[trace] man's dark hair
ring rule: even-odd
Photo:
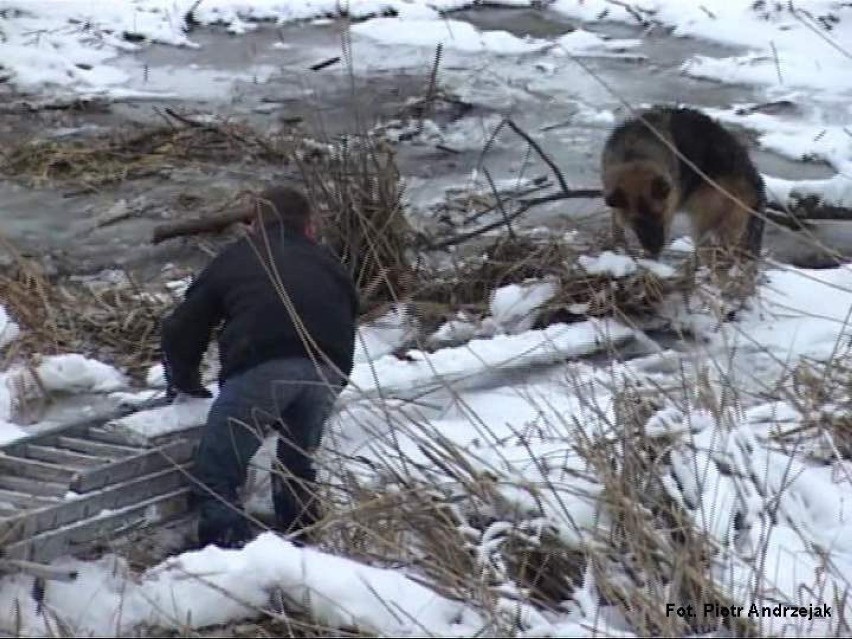
[[[263,227],[272,228],[279,225],[290,231],[298,233],[304,233],[311,218],[311,207],[310,203],[303,193],[297,189],[290,187],[269,187],[258,194],[254,199],[253,206],[254,217]]]

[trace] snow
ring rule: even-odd
[[[25,431],[14,424],[10,423],[4,419],[0,418],[0,445],[8,444],[26,435]],[[0,387],[0,414],[5,413],[8,405],[7,400],[5,396],[7,392],[5,388]]]
[[[104,425],[106,429],[120,433],[133,442],[143,445],[147,444],[149,440],[165,435],[177,433],[204,424],[207,414],[215,399],[215,398],[182,398],[169,405],[136,412],[121,418],[113,420]],[[214,391],[216,387],[212,387],[208,390]]]
[[[596,34],[583,29],[575,29],[575,30],[563,36],[559,37],[556,41],[563,52],[579,54],[600,51],[622,52],[640,45],[642,40],[636,39],[606,39]]]
[[[126,388],[128,382],[125,376],[113,367],[79,354],[71,353],[43,357],[34,367],[35,379],[29,368],[16,363],[0,374],[0,445],[9,443],[27,434],[26,430],[13,423],[16,418],[17,405],[23,400],[32,399],[41,395],[63,393],[69,394],[106,393]]]
[[[672,382],[691,354],[666,351],[601,367],[580,358],[641,337],[636,331],[611,321],[595,320],[494,337],[432,352],[408,351],[406,360],[387,354],[357,363],[352,380],[330,425],[325,454],[338,455],[347,473],[323,469],[332,488],[352,472],[377,490],[392,491],[395,476],[464,498],[464,486],[434,456],[448,445],[471,477],[494,477],[493,523],[477,528],[461,521],[480,572],[500,576],[500,550],[508,530],[546,525],[570,548],[583,548],[611,525],[597,503],[603,484],[575,448],[579,435],[622,437],[613,399],[623,381]],[[721,551],[712,564],[720,585],[737,606],[758,601],[749,589],[776,593],[782,602],[818,605],[802,592],[843,586],[852,562],[852,531],[847,510],[852,502],[852,487],[835,468],[815,464],[779,449],[768,434],[775,424],[795,429],[804,414],[785,401],[758,402],[745,411],[712,412],[696,404],[701,385],[686,379],[684,402],[671,402],[657,391],[665,405],[648,419],[645,436],[665,440],[669,455],[659,461],[663,488]],[[254,609],[271,609],[276,598],[304,604],[317,621],[333,626],[346,625],[384,636],[470,636],[481,633],[489,615],[473,601],[450,601],[411,568],[373,566],[317,549],[302,549],[265,532],[241,550],[205,549],[183,553],[134,576],[123,561],[109,555],[97,561],[61,560],[56,564],[77,570],[81,577],[73,584],[51,583],[46,606],[79,634],[101,636],[116,629],[128,635],[140,627],[197,628],[252,617]],[[809,270],[776,267],[767,271],[754,305],[724,327],[703,332],[708,354],[732,353],[744,366],[753,366],[756,348],[794,363],[799,357],[829,358],[848,332],[842,323],[852,304],[852,268]],[[554,636],[596,626],[598,633],[631,636],[600,603],[589,570],[571,608],[548,615],[516,599],[507,583],[494,608],[516,613],[522,636]],[[201,423],[211,400],[191,400],[117,420],[111,426],[149,436]],[[502,288],[491,308],[497,318],[520,308],[529,310],[553,292],[546,281]],[[27,601],[31,581],[11,575],[0,586],[0,608],[11,609],[14,600]],[[22,625],[30,635],[44,631],[45,618],[21,605]],[[415,412],[404,399],[433,384],[432,393]],[[822,636],[835,630],[832,620],[815,620],[811,631]],[[788,619],[762,619],[764,632],[779,631]],[[376,408],[370,384],[380,385],[386,402]],[[388,315],[390,330],[399,330],[400,313]],[[766,564],[760,576],[753,573],[757,556]],[[599,261],[609,270],[615,262],[610,254]],[[827,569],[822,553],[829,553],[833,564]]]
[[[759,302],[742,317],[732,328],[736,335],[726,335],[729,345],[765,349],[784,359],[791,357],[795,359],[803,355],[819,358],[828,358],[838,346],[838,340],[849,333],[849,311],[852,306],[852,268],[844,266],[836,269],[818,270],[789,267],[766,272],[767,281],[758,295]]]
[[[462,385],[486,373],[557,362],[566,358],[591,354],[634,338],[635,331],[616,322],[593,320],[569,325],[553,325],[545,329],[469,341],[465,346],[441,349],[432,354],[412,349],[406,353],[407,361],[402,361],[392,354],[388,354],[357,362],[350,377],[350,383],[340,396],[342,404],[380,394],[384,397],[404,397],[455,383]],[[170,405],[137,412],[110,422],[105,427],[119,432],[143,444],[153,438],[175,433],[203,424],[218,390],[214,384],[207,387],[215,396],[210,399],[187,398]]]
[[[375,18],[366,22],[354,25],[352,29],[355,34],[368,37],[386,45],[400,45],[424,47],[434,47],[440,44],[448,48],[469,53],[482,52],[486,51],[502,55],[512,55],[539,51],[552,45],[546,41],[519,38],[505,31],[481,31],[469,23],[456,20],[413,20],[398,18]]]
[[[545,281],[522,284],[513,284],[498,288],[492,294],[490,304],[491,317],[501,331],[510,334],[518,334],[530,330],[533,326],[537,317],[536,311],[554,297],[558,291],[557,282]]]
[[[255,29],[259,20],[281,24],[299,20],[325,20],[346,10],[354,20],[352,30],[358,40],[372,43],[370,65],[398,65],[421,60],[406,52],[430,53],[439,42],[449,51],[464,56],[487,54],[494,60],[509,58],[519,63],[530,56],[532,66],[554,78],[560,77],[559,56],[641,56],[642,38],[611,38],[591,30],[603,20],[636,24],[636,13],[672,29],[672,36],[710,40],[730,48],[712,56],[693,56],[683,62],[681,72],[689,76],[752,86],[763,92],[766,98],[790,100],[806,110],[802,115],[784,117],[757,113],[737,114],[738,105],[717,111],[722,120],[747,126],[759,134],[758,143],[765,149],[793,158],[828,162],[841,175],[848,175],[852,160],[852,138],[848,134],[852,112],[847,108],[852,91],[852,74],[847,73],[849,56],[843,42],[852,41],[852,11],[830,0],[809,0],[794,6],[783,3],[755,3],[749,0],[715,0],[698,4],[669,0],[652,0],[634,5],[598,0],[556,0],[547,8],[582,23],[568,34],[538,38],[520,37],[501,30],[481,29],[446,12],[474,5],[468,0],[361,0],[344,6],[334,0],[214,0],[202,2],[192,14],[200,24],[222,24],[235,36]],[[259,64],[242,70],[170,67],[149,77],[145,87],[132,85],[137,68],[122,62],[129,54],[155,43],[178,47],[200,47],[182,21],[193,0],[137,0],[95,6],[90,0],[35,0],[10,4],[20,10],[4,21],[4,39],[0,47],[3,70],[15,85],[26,90],[70,91],[105,95],[120,99],[146,96],[203,98],[216,96],[238,81],[264,81],[279,70],[275,64]],[[427,121],[425,134],[456,150],[465,150],[478,142],[461,129],[457,132],[431,130]],[[615,124],[612,111],[586,108],[577,121],[608,126]],[[526,7],[536,4],[530,0],[510,0],[498,4]],[[507,77],[506,92],[513,93],[513,81]],[[838,182],[825,186],[850,191]],[[466,127],[467,118],[449,126]]]
[[[365,363],[390,353],[400,347],[413,338],[416,327],[416,319],[403,308],[394,308],[377,320],[359,326],[356,341],[354,359],[355,363]]]
[[[13,342],[20,334],[20,327],[13,321],[4,307],[0,304],[0,349],[4,348]]]
[[[46,390],[56,392],[78,393],[89,392],[106,392],[118,390],[127,386],[127,380],[123,374],[111,366],[76,353],[71,353],[45,357],[35,369],[41,382]]]
[[[824,179],[798,180],[786,180],[769,176],[764,176],[767,192],[771,196],[771,200],[780,204],[784,204],[803,197],[816,196],[822,203],[842,207],[852,207],[852,179],[847,175],[839,174],[830,178]]]
[[[745,83],[782,88],[818,89],[836,95],[847,94],[852,88],[852,81],[848,73],[848,52],[842,48],[852,32],[847,9],[830,0],[813,0],[797,3],[795,12],[789,10],[786,3],[764,2],[765,9],[757,9],[753,0],[715,0],[699,3],[687,3],[680,0],[649,0],[645,2],[617,4],[603,0],[556,0],[550,8],[569,17],[593,22],[605,15],[606,19],[635,24],[637,18],[627,10],[632,7],[661,24],[673,27],[672,35],[710,40],[726,45],[750,49],[750,53],[718,58],[696,56],[685,64],[687,74],[733,83]],[[833,14],[841,19],[830,31],[824,31],[807,13],[816,16]]]
[[[659,277],[665,278],[675,276],[675,270],[669,265],[652,260],[642,258],[638,259],[629,256],[617,254],[611,251],[605,251],[596,256],[583,255],[577,258],[577,264],[587,272],[594,275],[611,275],[620,278],[637,273],[641,269],[647,270]]]
[[[146,383],[149,388],[166,388],[167,384],[164,366],[161,364],[157,364],[151,367],[150,367],[146,375]]]
[[[818,108],[809,113],[808,121],[804,122],[781,116],[749,111],[754,105],[734,105],[729,109],[705,109],[708,114],[722,121],[746,127],[758,133],[758,143],[761,147],[797,161],[824,161],[841,173],[852,166],[852,137],[847,126],[840,124],[831,124],[837,110],[832,108],[830,112]]]
[[[481,583],[500,582],[488,594],[524,636],[632,635],[601,600],[589,565],[566,611],[543,613],[530,605],[502,570],[500,549],[511,529],[550,526],[563,544],[584,551],[609,531],[601,478],[577,450],[584,437],[594,437],[617,465],[626,458],[619,442],[629,434],[617,411],[625,383],[637,384],[663,404],[643,423],[645,436],[658,439],[667,452],[657,460],[663,488],[714,544],[713,571],[732,602],[745,605],[766,595],[791,603],[837,605],[835,618],[798,626],[791,618],[761,620],[763,634],[796,630],[822,636],[839,633],[835,620],[849,614],[829,593],[845,591],[852,568],[850,463],[835,457],[815,465],[801,450],[790,451],[773,438],[780,428],[794,432],[814,417],[808,408],[783,398],[792,390],[783,373],[804,358],[849,357],[852,267],[811,270],[770,263],[754,299],[730,321],[720,322],[714,294],[688,302],[672,298],[661,314],[675,329],[690,328],[696,339],[683,353],[660,347],[636,329],[612,320],[589,320],[532,330],[538,310],[557,293],[553,281],[517,283],[494,291],[485,318],[459,312],[429,337],[433,350],[400,350],[411,342],[415,319],[400,307],[359,328],[355,370],[330,425],[324,452],[341,466],[322,468],[330,490],[355,476],[379,496],[401,488],[396,478],[427,487],[458,508],[459,530]],[[60,560],[81,574],[74,584],[50,583],[46,607],[79,635],[132,634],[141,627],[198,628],[253,616],[254,610],[274,608],[275,592],[306,607],[318,621],[387,636],[473,636],[494,619],[472,599],[450,601],[409,560],[404,567],[377,567],[314,549],[299,549],[267,532],[239,551],[205,550],[183,553],[139,575],[114,556],[94,561]],[[791,159],[824,162],[838,173],[825,179],[787,180],[765,175],[771,200],[781,203],[812,194],[829,204],[852,206],[849,59],[825,38],[844,45],[852,35],[849,8],[824,0],[797,3],[815,15],[838,14],[841,22],[819,36],[787,3],[754,8],[752,0],[648,0],[628,5],[673,30],[673,36],[710,39],[731,48],[685,60],[680,72],[692,77],[753,86],[769,99],[790,100],[797,108],[785,114],[760,113],[752,103],[706,110],[725,122],[754,130],[758,146]],[[175,47],[198,47],[181,22],[190,0],[135,0],[124,3],[34,0],[8,3],[25,11],[3,20],[2,73],[22,89],[137,95],[117,57],[157,42]],[[431,52],[439,42],[458,59],[512,66],[526,60],[533,76],[555,82],[568,56],[642,56],[643,39],[611,39],[590,31],[602,19],[633,23],[636,18],[622,4],[604,0],[555,0],[549,7],[589,26],[546,39],[521,38],[504,31],[484,30],[440,12],[471,5],[463,0],[365,0],[349,6],[353,18],[377,17],[353,24],[353,33],[395,65],[402,54]],[[36,369],[48,392],[98,392],[134,406],[156,397],[165,383],[161,365],[148,371],[147,390],[130,392],[120,371],[76,353],[43,358]],[[256,21],[318,20],[339,14],[338,0],[204,0],[194,14],[202,24],[221,23],[235,36],[257,29]],[[139,442],[203,424],[213,399],[189,399],[124,417],[108,424]],[[647,270],[661,278],[675,275],[668,265],[609,252],[579,257],[576,264],[590,274],[622,278]],[[478,151],[496,117],[475,123],[466,118],[441,127],[426,119],[420,142],[438,141],[460,151]],[[32,580],[7,575],[0,582],[0,610],[19,610],[25,634],[47,633],[50,617],[38,616],[28,603]],[[151,88],[151,94],[190,89],[203,99],[207,83],[220,80],[212,70],[185,68]],[[25,372],[15,367],[0,376],[0,445],[26,434],[11,422],[14,379]],[[616,115],[608,108],[580,105],[574,121],[598,127],[612,126]],[[20,331],[0,305],[0,349]],[[624,345],[651,351],[644,356],[617,362],[608,351]],[[839,397],[820,414],[848,417]],[[671,251],[692,252],[692,241],[683,237],[671,243]],[[488,479],[489,503],[469,491]],[[465,480],[440,457],[449,450]],[[481,521],[475,526],[464,509],[477,506]],[[122,40],[123,32],[145,36],[141,44]],[[254,509],[262,507],[259,490],[248,498]],[[711,390],[724,406],[706,407]],[[173,284],[177,296],[188,281]],[[258,68],[263,79],[275,70]]]
[[[53,582],[47,590],[45,606],[81,635],[126,636],[145,626],[176,630],[193,629],[250,617],[255,610],[268,608],[275,591],[308,608],[317,620],[332,627],[354,626],[368,633],[383,632],[395,637],[419,636],[424,627],[439,636],[471,636],[483,628],[484,620],[463,603],[450,600],[396,571],[368,566],[351,560],[310,549],[301,549],[266,532],[239,551],[212,548],[186,553],[151,569],[135,582],[126,581],[127,566],[112,556],[94,562],[64,561],[63,565],[80,573],[74,583]],[[11,578],[0,593],[0,609],[13,610],[15,599],[25,600],[32,585],[27,579]],[[36,615],[33,606],[22,607],[23,626],[47,632],[49,617]]]
[[[342,394],[344,400],[377,395],[399,397],[422,393],[427,388],[439,388],[453,382],[461,387],[465,380],[473,380],[479,375],[497,370],[503,371],[556,362],[569,358],[592,354],[599,351],[632,340],[636,334],[634,330],[614,321],[595,319],[574,324],[554,324],[544,329],[527,331],[518,335],[499,335],[489,339],[475,339],[463,346],[442,349],[430,354],[422,351],[412,350],[406,353],[406,360],[402,361],[392,354],[376,359],[368,365],[358,365],[353,370],[349,384]]]

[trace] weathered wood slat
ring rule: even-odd
[[[15,507],[11,503],[2,501],[2,498],[0,498],[0,518],[7,518],[11,516],[15,516],[21,512],[21,508]]]
[[[7,473],[18,477],[49,481],[57,483],[69,483],[75,473],[73,469],[42,461],[7,455],[0,450],[0,474]]]
[[[57,497],[37,496],[12,490],[4,489],[0,489],[0,501],[7,502],[20,505],[27,508],[36,508],[42,506],[59,503],[61,499]]]
[[[0,448],[0,538],[5,562],[23,561],[35,571],[41,570],[40,562],[48,562],[62,555],[93,546],[106,535],[119,535],[128,527],[156,523],[186,513],[189,492],[191,460],[201,430],[200,425],[183,432],[167,432],[158,437],[137,441],[123,432],[108,427],[110,421],[148,406],[105,411],[69,424],[57,424]],[[159,400],[150,406],[160,406],[167,402]]]
[[[20,560],[45,563],[96,541],[101,541],[126,529],[131,526],[155,525],[186,510],[189,493],[188,487],[181,489],[140,502],[95,518],[82,520],[68,526],[56,529],[7,545],[4,552],[4,557],[11,560]]]
[[[180,469],[175,468],[152,474],[145,475],[91,494],[33,511],[25,512],[16,517],[0,521],[0,539],[4,539],[6,543],[13,543],[75,522],[87,518],[95,517],[104,510],[117,510],[153,497],[159,494],[165,494],[186,485],[186,474]]]
[[[4,451],[14,454],[21,447],[29,443],[42,443],[52,435],[60,434],[71,435],[84,432],[90,428],[127,415],[134,412],[125,406],[121,406],[116,409],[104,410],[70,423],[59,423],[54,426],[34,432],[16,440],[11,444],[3,447]]]
[[[0,474],[0,489],[3,489],[36,496],[44,496],[62,498],[68,491],[68,484],[62,484],[19,477],[4,474]]]
[[[118,431],[107,429],[102,426],[90,427],[86,432],[86,438],[94,441],[117,445],[130,446],[140,446],[139,442],[131,442],[124,433]]]
[[[182,464],[190,459],[194,448],[194,443],[190,441],[181,439],[170,443],[156,449],[150,450],[135,456],[122,459],[102,466],[79,472],[73,477],[70,483],[71,489],[78,493],[84,494],[138,476],[173,467],[177,464]]]
[[[28,444],[22,448],[22,456],[42,461],[63,465],[71,468],[80,469],[97,465],[103,465],[105,461],[103,457],[99,457],[73,451],[47,446],[36,444]]]
[[[139,448],[118,445],[92,441],[80,437],[58,436],[54,445],[58,447],[65,448],[74,451],[108,458],[113,460],[124,458],[141,452]]]

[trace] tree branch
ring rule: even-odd
[[[551,157],[547,155],[538,143],[532,139],[530,135],[524,131],[510,118],[506,118],[504,121],[513,131],[527,142],[535,151],[544,162],[550,167],[559,183],[563,193],[568,193],[571,191],[568,186],[564,176],[556,164]]]

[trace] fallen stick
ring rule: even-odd
[[[340,56],[336,56],[320,62],[310,66],[309,69],[312,71],[319,71],[330,66],[339,62],[341,58]]]
[[[431,250],[442,250],[468,241],[504,225],[508,225],[524,213],[538,205],[568,199],[583,199],[600,197],[602,193],[600,189],[578,189],[565,192],[559,192],[520,202],[520,206],[516,210],[499,220],[469,232],[435,243],[425,239],[425,248]]]
[[[220,232],[232,225],[240,222],[247,223],[252,220],[252,211],[239,210],[222,213],[208,217],[165,223],[154,228],[151,242],[156,245],[168,239],[176,237],[192,235],[203,233],[213,233]]]
[[[250,140],[234,131],[222,127],[212,123],[203,123],[182,115],[171,108],[167,107],[163,110],[166,115],[191,128],[196,128],[216,133],[226,138],[230,138],[247,146],[255,144],[272,157],[282,157],[282,153],[275,149],[264,140],[259,137]]]
[[[769,207],[794,221],[801,220],[843,220],[852,221],[852,208],[833,205],[822,202],[819,196],[814,194],[802,195],[794,191],[790,197],[789,203],[780,205],[773,203]]]

